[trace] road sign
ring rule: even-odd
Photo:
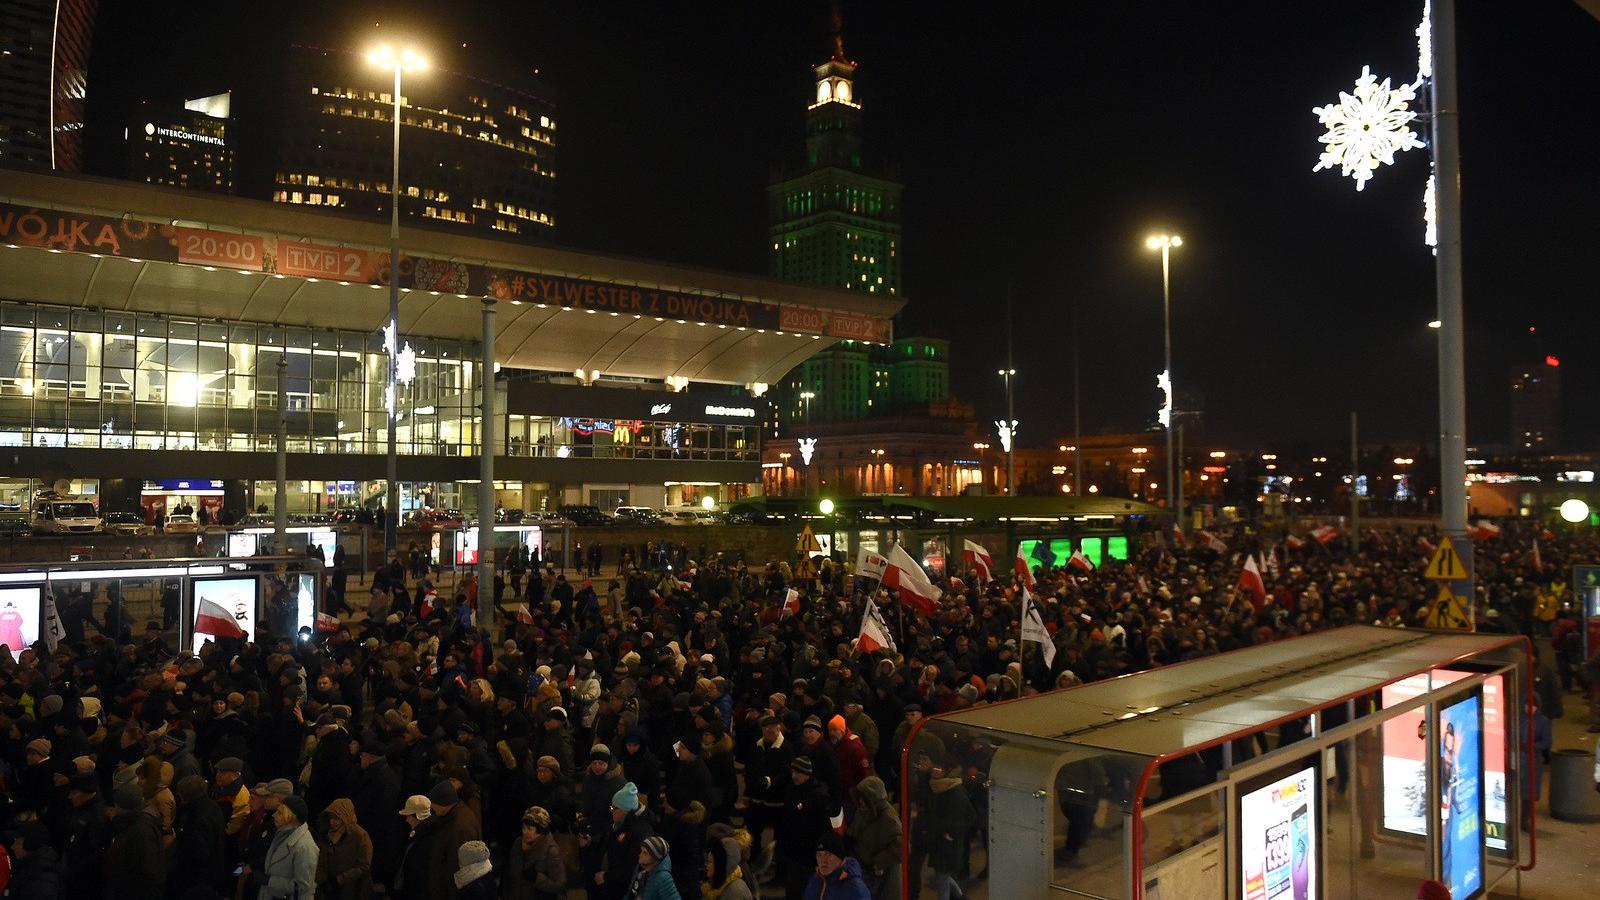
[[[1451,590],[1449,584],[1441,585],[1439,594],[1430,607],[1424,625],[1429,628],[1446,629],[1471,630],[1471,621],[1466,610],[1465,598],[1455,595]]]
[[[806,525],[798,538],[795,551],[803,557],[809,558],[812,554],[822,554],[824,551],[809,525]]]
[[[1439,545],[1428,564],[1424,577],[1429,580],[1452,581],[1461,580],[1469,576],[1470,572],[1457,552],[1450,536],[1441,536]]]

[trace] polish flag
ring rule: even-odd
[[[1023,585],[1031,590],[1036,584],[1032,569],[1032,561],[1023,555],[1022,545],[1019,544],[1014,564],[1015,570]]]
[[[245,638],[246,633],[233,616],[215,602],[207,599],[201,599],[194,628],[196,633],[229,638]]]
[[[1183,547],[1185,543],[1183,532],[1180,527],[1174,524],[1171,530],[1172,547],[1176,548]]]
[[[1469,529],[1469,534],[1473,540],[1486,540],[1499,537],[1501,533],[1501,527],[1490,522],[1484,521]]]
[[[1068,565],[1086,574],[1092,573],[1095,567],[1091,560],[1088,559],[1081,551],[1075,550],[1068,561]]]
[[[1239,588],[1250,595],[1253,605],[1258,613],[1266,603],[1266,591],[1262,575],[1253,555],[1246,557],[1239,578]]]
[[[518,605],[516,612],[516,621],[521,624],[525,624],[530,625],[534,624],[534,619],[526,602]]]
[[[782,609],[783,614],[790,615],[799,615],[801,610],[800,592],[794,588],[789,588],[786,593]]]
[[[964,540],[963,556],[965,561],[979,576],[979,585],[986,584],[992,580],[993,562],[991,555],[983,546],[970,540]]]
[[[1286,547],[1291,550],[1297,550],[1302,549],[1305,545],[1305,541],[1297,536],[1291,534],[1286,536],[1285,541]]]
[[[895,544],[886,556],[888,567],[883,575],[883,585],[898,589],[900,601],[926,616],[932,617],[937,611],[942,592],[930,582],[919,564],[899,544]]]
[[[1543,567],[1541,554],[1538,540],[1536,537],[1533,541],[1531,555],[1531,563],[1536,570],[1542,571]]]
[[[1332,525],[1324,525],[1310,531],[1310,536],[1319,543],[1325,545],[1334,541],[1339,537],[1339,529]]]
[[[336,632],[339,628],[339,622],[336,616],[327,613],[319,612],[316,615],[315,626],[317,631],[326,632]]]
[[[1437,550],[1437,546],[1424,536],[1418,535],[1418,545],[1427,553],[1431,555]]]
[[[1226,544],[1211,532],[1202,530],[1196,534],[1201,545],[1207,549],[1220,553],[1225,552],[1227,548]]]
[[[863,617],[856,647],[858,653],[869,653],[882,649],[895,650],[895,644],[874,602],[869,598],[866,610]]]

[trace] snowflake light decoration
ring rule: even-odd
[[[1162,392],[1163,400],[1162,404],[1158,411],[1158,421],[1164,427],[1170,427],[1171,423],[1172,402],[1171,397],[1171,382],[1168,370],[1164,370],[1156,376],[1158,389]]]
[[[1003,420],[996,420],[998,435],[1003,451],[1010,453],[1014,437],[1018,430],[1018,421],[1012,420],[1008,423]]]
[[[813,438],[803,438],[798,441],[799,449],[802,459],[804,465],[810,466],[815,450],[817,439]]]
[[[408,341],[401,350],[396,360],[397,380],[403,384],[410,384],[416,377],[416,352]]]
[[[1433,74],[1433,62],[1431,20],[1431,3],[1425,0],[1422,20],[1415,32],[1418,39],[1418,68],[1419,80],[1431,78]]]
[[[1313,172],[1338,167],[1342,174],[1354,178],[1359,192],[1380,165],[1393,165],[1396,152],[1423,147],[1423,143],[1409,125],[1418,115],[1407,107],[1415,98],[1420,81],[1391,88],[1390,78],[1379,82],[1365,66],[1361,75],[1356,81],[1354,93],[1340,92],[1339,102],[1312,109],[1327,130],[1320,138],[1325,147]]]

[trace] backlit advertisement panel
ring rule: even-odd
[[[18,659],[22,651],[32,646],[39,639],[42,591],[39,585],[6,587],[0,590],[0,644],[8,648],[14,660]]]
[[[1480,895],[1483,884],[1484,849],[1482,819],[1482,734],[1480,697],[1474,693],[1442,709],[1439,715],[1439,738],[1436,747],[1440,796],[1438,806],[1440,829],[1440,870],[1453,898],[1465,900]]]
[[[1258,781],[1240,794],[1238,818],[1240,831],[1239,883],[1243,900],[1318,900],[1317,853],[1320,833],[1317,768],[1309,762],[1298,764],[1287,774],[1269,776],[1264,783]]]
[[[258,579],[252,576],[208,579],[196,579],[192,582],[193,598],[193,620],[192,651],[197,654],[205,643],[224,637],[238,637],[238,631],[242,630],[244,640],[255,641]]]
[[[1420,708],[1385,721],[1382,727],[1383,755],[1383,827],[1388,830],[1424,836],[1426,816],[1423,712]],[[1488,676],[1482,686],[1483,735],[1482,772],[1485,806],[1483,829],[1487,847],[1498,852],[1508,852],[1507,750],[1504,676]],[[1384,687],[1381,702],[1387,708],[1423,694],[1427,689],[1429,674],[1421,674]],[[1454,683],[1474,673],[1440,669],[1431,672],[1434,688]]]

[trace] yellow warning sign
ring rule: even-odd
[[[1471,622],[1466,609],[1465,598],[1452,593],[1448,585],[1442,585],[1437,598],[1431,605],[1424,623],[1426,628],[1471,630]]]
[[[1440,543],[1428,564],[1424,578],[1432,580],[1453,581],[1466,579],[1469,575],[1467,568],[1458,554],[1449,536],[1441,536]]]
[[[811,557],[805,556],[800,560],[798,564],[794,569],[794,578],[798,581],[805,581],[814,580],[818,574],[817,568]]]
[[[805,557],[815,554],[822,554],[824,551],[809,525],[806,525],[798,538],[795,551]]]

